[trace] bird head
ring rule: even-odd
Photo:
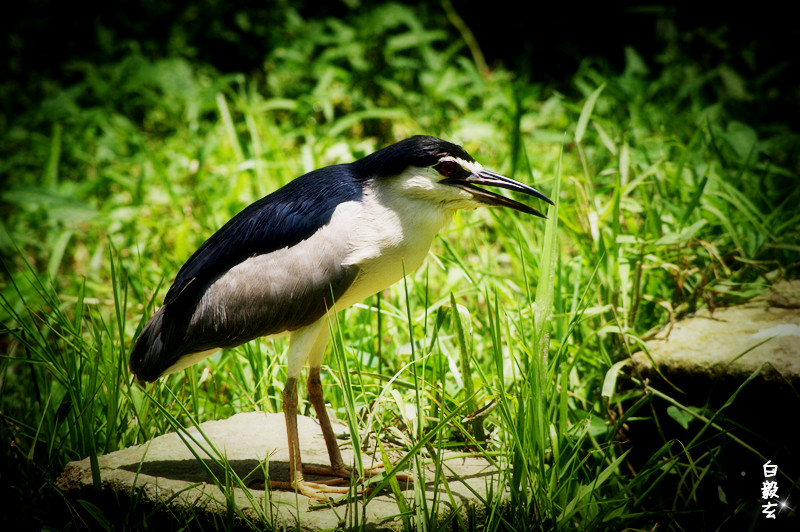
[[[447,209],[473,209],[484,205],[507,207],[540,217],[546,217],[543,213],[529,206],[482,187],[498,187],[525,194],[554,204],[549,198],[532,187],[486,169],[460,146],[431,136],[414,136],[384,148],[357,162],[363,175],[369,175],[375,179],[390,180],[393,187],[400,188],[404,196],[437,203]]]

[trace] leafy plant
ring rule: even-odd
[[[129,345],[182,263],[204,239],[247,204],[307,170],[360,157],[395,139],[421,131],[458,141],[488,167],[545,190],[558,204],[544,225],[514,214],[487,210],[461,214],[438,240],[426,266],[399,284],[341,314],[322,379],[343,385],[330,387],[325,397],[356,438],[366,430],[404,442],[409,451],[405,463],[420,477],[427,462],[444,475],[443,449],[479,454],[498,467],[501,482],[485,501],[487,529],[550,529],[697,528],[699,511],[713,502],[715,526],[731,521],[752,527],[758,501],[719,497],[725,454],[733,448],[759,458],[763,450],[734,436],[723,406],[685,404],[678,391],[644,382],[627,370],[627,360],[654,332],[699,308],[747,300],[778,279],[798,274],[798,134],[788,125],[749,120],[740,87],[756,100],[773,101],[763,78],[750,86],[729,61],[705,65],[673,43],[655,59],[625,49],[626,67],[618,73],[589,57],[559,93],[499,67],[485,75],[472,63],[457,32],[428,20],[436,15],[394,3],[354,11],[345,18],[306,19],[290,7],[278,11],[274,47],[257,75],[223,74],[189,55],[154,58],[133,46],[112,63],[71,62],[72,81],[42,80],[40,100],[4,122],[0,144],[0,248],[3,272],[0,287],[0,421],[2,494],[16,505],[19,525],[69,528],[84,516],[99,527],[154,528],[157,512],[134,500],[120,512],[83,500],[73,507],[53,487],[66,462],[138,444],[169,431],[251,410],[280,411],[285,341],[257,341],[216,355],[145,390],[132,383],[126,368]],[[435,528],[446,518],[440,505],[427,506],[416,499],[398,503],[407,525]],[[630,427],[654,427],[652,442],[636,441]],[[662,429],[669,422],[686,432],[676,440]],[[238,481],[230,475],[219,480],[228,494]],[[254,34],[265,36],[268,29],[249,25]],[[199,515],[185,526],[203,528]]]

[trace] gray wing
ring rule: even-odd
[[[348,288],[357,274],[357,269],[340,267],[347,247],[346,236],[331,231],[330,224],[334,211],[343,203],[356,202],[361,198],[361,184],[353,177],[350,165],[338,165],[306,174],[244,209],[207,240],[182,267],[165,297],[164,304],[147,323],[134,343],[129,360],[130,368],[139,381],[154,381],[184,355],[238,345],[259,336],[278,334],[300,328],[319,319]]]
[[[232,347],[261,336],[282,334],[309,325],[324,315],[352,283],[359,270],[356,266],[342,267],[347,251],[347,242],[330,231],[323,230],[297,245],[249,258],[216,278],[204,292],[193,313],[186,332],[186,340],[191,346],[190,353],[208,349]]]

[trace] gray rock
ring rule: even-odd
[[[643,351],[633,355],[632,374],[648,380],[648,386],[657,389],[709,419],[713,417],[717,428],[708,431],[691,452],[693,456],[713,456],[713,461],[729,480],[722,484],[729,500],[751,500],[752,484],[740,481],[759,472],[768,458],[779,465],[786,478],[797,478],[800,473],[800,455],[797,451],[796,419],[800,406],[800,281],[779,284],[769,296],[757,298],[744,305],[699,312],[694,316],[680,321],[658,338],[646,342],[652,361]],[[633,443],[631,457],[634,463],[643,463],[666,441],[691,442],[703,425],[701,421],[683,413],[667,402],[655,399],[652,406],[657,412],[673,410],[671,417],[662,416],[658,425],[648,421],[630,422],[627,435]],[[715,446],[729,441],[728,436],[743,444],[725,445],[723,453]]]
[[[800,293],[800,281],[780,284],[770,297],[756,299],[745,305],[698,312],[695,316],[681,321],[658,338],[647,342],[648,350],[659,370],[670,379],[678,379],[689,376],[743,380],[761,368],[759,378],[773,382],[778,386],[796,386],[800,381],[800,304],[796,301]],[[633,356],[635,369],[647,376],[655,376],[653,364],[645,353],[641,352]]]
[[[208,522],[224,522],[229,508],[237,507],[236,521],[258,526],[307,530],[334,529],[365,523],[370,530],[401,530],[403,525],[398,504],[387,488],[365,506],[359,496],[350,502],[324,507],[309,507],[310,499],[291,491],[257,489],[263,484],[266,466],[272,480],[288,480],[289,476],[285,423],[283,415],[255,412],[238,414],[226,420],[207,422],[179,433],[169,433],[143,444],[98,457],[102,490],[92,490],[93,480],[89,458],[69,463],[56,484],[67,497],[89,499],[107,497],[136,499],[174,515],[205,515]],[[424,493],[429,509],[437,505],[439,518],[444,519],[457,510],[462,519],[473,518],[483,510],[478,501],[485,498],[489,488],[498,493],[496,472],[486,460],[447,452],[442,461],[447,480],[434,485],[435,469],[430,464],[425,467],[426,484],[416,489],[412,484],[401,483],[407,507],[414,508]],[[316,420],[299,415],[298,422],[302,457],[305,464],[329,465],[323,437]],[[340,443],[344,460],[351,464],[353,459],[352,445]],[[229,470],[227,474],[221,456],[242,481],[243,487],[233,480]],[[333,424],[337,433],[349,434],[345,426]],[[361,453],[365,460],[373,460],[371,453]],[[224,491],[218,486],[227,484],[232,487]],[[391,460],[400,459],[395,452]]]

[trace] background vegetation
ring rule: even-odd
[[[426,133],[457,141],[488,167],[536,186],[559,201],[557,242],[543,239],[556,227],[507,212],[464,213],[436,242],[426,267],[380,296],[346,312],[323,379],[352,385],[326,387],[326,397],[339,416],[362,429],[404,428],[390,435],[411,447],[435,433],[420,459],[443,447],[478,452],[498,463],[511,499],[491,498],[487,529],[754,529],[763,522],[757,484],[736,477],[772,456],[786,457],[782,494],[798,498],[792,450],[782,449],[726,417],[727,403],[694,398],[619,371],[622,364],[653,332],[701,307],[741,302],[798,273],[798,86],[792,82],[791,47],[797,35],[783,19],[732,13],[713,18],[679,8],[611,8],[604,13],[543,7],[537,18],[509,17],[507,6],[459,5],[460,20],[447,2],[410,5],[349,1],[319,9],[312,3],[206,3],[89,4],[84,14],[52,1],[27,5],[17,17],[6,18],[0,124],[0,317],[0,490],[17,528],[148,528],[151,516],[126,505],[113,511],[63,499],[53,484],[67,462],[133,445],[183,425],[257,409],[280,412],[285,342],[252,342],[164,380],[147,392],[131,383],[126,366],[130,342],[163,295],[178,268],[202,241],[245,205],[313,167],[352,160],[409,134]],[[436,509],[411,507],[409,517],[417,524],[435,524]],[[465,418],[490,405],[481,430]],[[391,375],[399,376],[391,390],[383,389]],[[201,526],[189,516],[179,526]]]

